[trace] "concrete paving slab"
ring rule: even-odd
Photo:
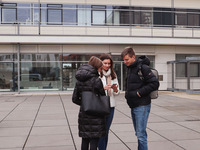
[[[4,136],[6,137],[0,137],[0,149],[5,149],[3,150],[8,149],[22,148],[26,140],[26,136],[20,136],[10,137]]]
[[[20,128],[21,127],[22,128],[27,127],[31,127],[33,123],[33,121],[15,121],[9,120],[5,120],[0,123],[0,128]]]
[[[27,93],[19,95],[16,94],[12,96],[8,95],[0,97],[0,150],[74,150],[79,150],[81,147],[81,139],[78,135],[78,117],[79,107],[71,102],[71,93],[64,92],[42,93],[34,93]],[[177,92],[159,92],[159,98],[152,101],[152,106],[147,129],[149,145],[149,150],[195,150],[199,149],[200,131],[200,95],[190,95]],[[109,135],[108,147],[107,150],[132,150],[137,149],[137,140],[132,123],[130,110],[124,98],[124,92],[117,97],[117,104],[113,121]]]
[[[33,135],[66,135],[70,136],[70,132],[68,127],[66,126],[51,126],[49,127],[33,127],[33,128],[30,135],[32,136]]]
[[[29,147],[44,147],[59,146],[73,146],[73,142],[70,136],[64,135],[43,135],[39,136],[30,136],[26,144],[27,149]]]
[[[179,145],[185,150],[199,150],[200,149],[199,145],[200,141],[200,139],[196,139],[198,140],[188,140],[174,141],[177,145]]]
[[[22,128],[0,128],[0,137],[2,137],[7,136],[5,137],[9,136],[13,137],[18,136],[27,136],[30,130],[30,128],[24,127]]]

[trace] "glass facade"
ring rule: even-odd
[[[20,54],[20,72],[18,77],[18,64],[17,54],[0,54],[0,91],[18,91],[18,87],[20,87],[20,91],[35,91],[40,90],[38,91],[45,90],[64,91],[73,90],[75,86],[76,81],[75,76],[77,69],[83,64],[87,63],[91,56],[95,56],[99,57],[101,54],[70,54],[66,53],[60,54]],[[121,56],[117,55],[112,55],[114,62],[114,69],[118,77],[121,91],[125,88],[126,68],[121,58]],[[153,56],[148,56],[151,63],[151,67],[154,67],[155,57]],[[18,78],[21,80],[18,83]]]
[[[36,3],[1,3],[0,24],[8,24],[19,23],[22,25],[32,25],[36,24],[40,22],[40,25],[68,25],[77,26],[75,25],[86,26],[96,25],[103,26],[111,25],[118,26],[148,26],[171,27],[200,27],[200,9],[182,9],[172,8],[150,7],[119,6],[105,5],[92,5],[60,4],[49,4],[41,3],[40,5]]]
[[[187,68],[186,66],[187,64],[183,62],[181,63],[177,63],[176,66],[176,77],[185,77],[183,78],[187,77],[187,72],[186,68]],[[196,62],[191,62],[190,64],[190,68],[189,69],[191,78],[192,77],[200,77],[200,63]],[[176,56],[176,60],[183,60],[187,58],[188,57],[200,57],[200,55],[196,54],[177,54]]]

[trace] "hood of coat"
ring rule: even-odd
[[[141,56],[132,64],[127,68],[131,67],[130,68],[136,67],[139,63],[144,64],[149,66],[150,65],[150,61],[148,57],[144,55],[142,56]]]
[[[148,57],[144,55],[142,56],[140,56],[137,61],[142,63],[143,64],[150,66],[148,65],[150,65],[150,61]]]
[[[99,76],[98,71],[97,73],[97,69],[96,69],[92,66],[88,64],[83,64],[85,65],[80,66],[76,73],[76,76],[75,76],[77,80],[83,82],[88,80],[93,77],[98,76]]]

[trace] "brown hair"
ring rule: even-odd
[[[89,60],[88,64],[96,68],[96,69],[100,69],[98,68],[102,67],[103,63],[102,62],[98,57],[92,56]]]
[[[121,54],[122,59],[123,58],[127,55],[131,56],[129,57],[135,56],[135,53],[132,47],[125,47]]]
[[[103,54],[99,57],[103,62],[103,60],[108,59],[110,59],[111,65],[110,67],[111,71],[111,78],[114,79],[116,78],[116,73],[114,72],[113,65],[113,61],[110,55],[108,54]],[[103,74],[102,71],[100,75],[101,75],[102,78]]]

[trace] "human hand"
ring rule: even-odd
[[[110,86],[112,85],[108,84],[105,86],[104,87],[105,90],[108,90],[112,87]]]
[[[116,84],[114,84],[110,87],[112,88],[114,92],[118,92],[118,85]]]

